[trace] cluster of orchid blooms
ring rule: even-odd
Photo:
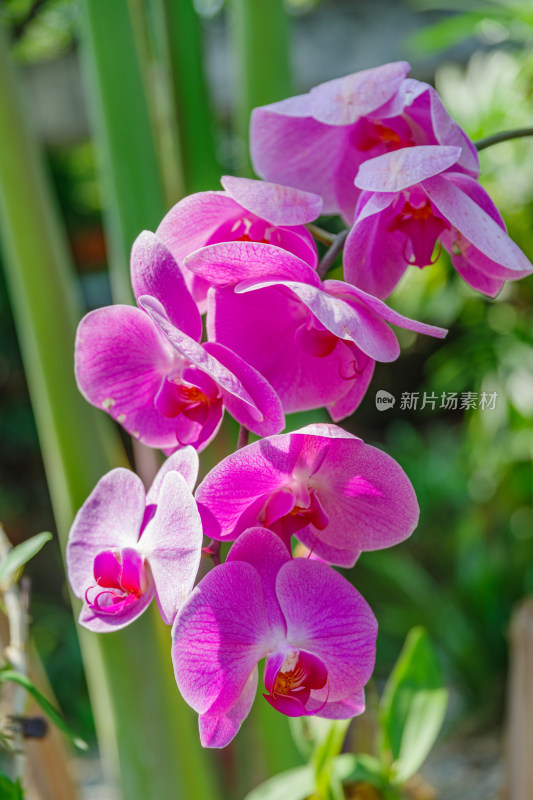
[[[410,536],[418,521],[418,504],[410,481],[394,459],[334,424],[315,424],[285,435],[285,413],[326,407],[335,423],[354,413],[369,386],[375,362],[396,360],[400,349],[390,324],[440,338],[446,331],[401,316],[383,303],[410,264],[422,267],[432,263],[436,244],[445,246],[457,271],[475,289],[495,296],[505,279],[517,279],[533,271],[530,262],[506,234],[502,218],[477,180],[479,169],[476,148],[447,113],[433,87],[407,77],[408,65],[401,61],[325,83],[300,96],[254,110],[251,122],[251,154],[256,171],[264,180],[224,177],[222,191],[205,191],[186,197],[167,213],[155,233],[143,232],[132,246],[131,279],[137,306],[115,305],[90,312],[80,323],[76,343],[76,375],[80,390],[90,403],[105,410],[137,440],[168,455],[147,494],[138,475],[118,468],[102,477],[74,520],[66,555],[72,591],[83,600],[80,623],[97,632],[118,630],[139,616],[155,596],[163,620],[172,627],[172,655],[179,691],[199,715],[202,745],[222,748],[235,736],[256,695],[259,661],[264,658],[265,699],[285,715],[349,718],[364,710],[364,689],[374,666],[377,622],[365,599],[331,566],[352,567],[361,552],[392,546]],[[340,214],[350,228],[344,251],[344,281],[321,279],[315,242],[307,226],[321,214]],[[228,456],[211,471],[193,493],[198,471],[198,455],[217,434],[225,409],[247,430],[262,438]],[[234,542],[223,564],[217,563],[194,588],[202,553],[218,553],[215,542]],[[207,341],[202,342],[202,313],[206,315]]]

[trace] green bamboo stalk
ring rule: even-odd
[[[214,122],[205,75],[202,42],[201,22],[191,0],[148,0],[156,13],[157,24],[155,29],[160,43],[160,51],[165,60],[170,78],[175,118],[178,126],[185,185],[187,193],[219,188],[221,169],[217,159],[214,128]]]
[[[290,96],[292,87],[290,61],[289,19],[282,0],[231,0],[230,5],[232,12],[232,40],[235,57],[236,92],[235,123],[235,133],[242,148],[243,156],[242,172],[250,176],[253,172],[248,154],[248,138],[250,113],[254,107],[277,101]]]
[[[171,206],[184,196],[186,192],[180,133],[174,108],[167,23],[164,11],[164,0],[128,0],[138,57],[153,128],[167,208]]]
[[[164,186],[161,176],[154,127],[147,98],[149,78],[143,75],[127,0],[81,0],[80,6],[82,19],[82,51],[88,96],[101,162],[101,173],[104,193],[106,233],[110,248],[110,270],[112,291],[115,302],[132,302],[129,270],[129,256],[133,241],[143,229],[155,230],[167,208]]]
[[[34,410],[58,529],[63,549],[73,516],[100,476],[111,467],[124,463],[123,453],[105,416],[86,404],[76,389],[72,366],[72,352],[75,328],[81,310],[66,243],[38,148],[22,114],[4,33],[0,26],[0,220],[6,274]],[[168,630],[156,621],[156,606],[126,631],[98,637],[83,630],[80,637],[101,749],[112,761],[118,757],[124,795],[127,800],[188,800],[219,797],[199,744],[195,714],[185,706],[176,689],[169,656],[170,643]]]

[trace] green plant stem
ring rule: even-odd
[[[170,99],[178,135],[185,189],[187,193],[219,188],[221,169],[217,158],[214,125],[214,117],[205,76],[202,37],[201,21],[194,7],[193,0],[149,0],[149,4],[156,10],[159,23],[156,27],[156,38],[160,45],[160,51],[169,79]]]
[[[80,0],[82,23],[82,50],[86,82],[96,137],[101,159],[101,172],[105,201],[106,235],[110,250],[110,274],[114,302],[132,302],[129,268],[129,256],[132,243],[143,229],[155,230],[167,208],[150,108],[146,94],[151,82],[142,70],[127,0]]]
[[[514,130],[503,132],[489,136],[474,142],[474,144],[478,151],[483,150],[495,144],[520,138],[533,136],[533,127],[517,129]]]
[[[232,24],[231,29],[237,81],[234,95],[237,99],[237,105],[235,109],[235,131],[242,156],[240,160],[241,172],[245,174],[253,174],[248,154],[248,135],[250,114],[253,108],[279,100],[291,94],[291,82],[289,31],[289,19],[282,0],[231,0]]]
[[[81,308],[75,279],[70,265],[65,237],[61,227],[40,154],[21,109],[4,33],[0,27],[0,217],[6,274],[60,539],[63,551],[73,516],[103,473],[125,461],[123,451],[107,417],[84,402],[76,387],[72,365],[74,335]],[[198,797],[219,798],[218,791],[198,739],[196,716],[179,697],[172,674],[169,631],[159,620],[155,604],[135,625],[116,633],[99,636],[80,629],[80,639],[102,753],[120,774],[126,800],[187,800]]]
[[[331,233],[312,223],[308,223],[306,227],[315,239],[323,244],[327,245],[329,247],[333,242],[335,238],[335,234]]]
[[[343,250],[350,229],[348,228],[342,231],[334,237],[333,241],[319,263],[317,270],[318,275],[323,279],[335,261],[337,257]]]

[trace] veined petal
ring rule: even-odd
[[[259,512],[264,502],[273,494],[284,486],[297,460],[302,443],[285,436],[274,436],[251,444],[229,455],[213,468],[200,484],[196,492],[196,497],[206,536],[224,541],[235,540],[245,530],[238,525],[242,515],[256,500],[260,500]],[[257,524],[257,518],[245,526],[249,527]]]
[[[482,253],[495,262],[513,271],[528,274],[533,271],[533,267],[525,255],[488,213],[475,202],[454,183],[453,177],[436,176],[425,181],[423,187],[432,202],[445,219]]]
[[[311,118],[311,112],[303,114],[309,104],[308,95],[299,98],[294,98],[267,106],[257,108],[252,111],[250,125],[250,153],[255,172],[265,179],[317,194],[323,198],[322,214],[337,213],[337,203],[333,183],[330,178],[344,161],[346,151],[349,147],[349,128],[324,125]]]
[[[208,714],[200,715],[199,720],[200,741],[203,747],[218,748],[225,747],[236,735],[243,721],[247,716],[253,703],[257,689],[258,677],[257,665],[252,671],[244,689],[237,701],[225,714],[218,716],[212,716]]]
[[[92,404],[105,410],[130,433],[147,445],[154,447],[166,447],[175,445],[174,423],[162,417],[155,407],[154,402],[162,377],[171,370],[173,362],[172,348],[148,316],[140,309],[122,304],[96,310],[86,315],[78,326],[75,349],[75,367],[78,386],[84,397]]]
[[[210,289],[208,319],[208,337],[227,346],[262,374],[278,394],[285,413],[321,407],[338,400],[347,393],[350,387],[346,377],[351,381],[356,377],[353,368],[355,358],[351,343],[339,341],[334,350],[324,357],[317,357],[297,344],[296,332],[306,320],[307,310],[295,296],[284,287],[275,286],[239,295],[228,289]]]
[[[200,314],[176,261],[162,241],[155,234],[145,231],[138,236],[133,245],[131,255],[131,275],[133,291],[136,299],[143,295],[151,295],[164,304],[168,316],[172,323],[197,341],[201,339],[202,325]]]
[[[378,192],[399,192],[422,181],[443,172],[457,162],[461,154],[461,149],[457,147],[433,145],[422,145],[414,147],[408,147],[389,152],[364,162],[359,168],[355,181],[356,186],[367,191]]]
[[[395,335],[380,315],[376,314],[369,304],[360,303],[358,307],[353,304],[349,304],[339,297],[329,293],[325,283],[320,288],[292,281],[264,280],[255,282],[245,281],[235,287],[236,294],[259,290],[273,286],[283,286],[290,290],[311,312],[322,325],[339,339],[353,342],[361,350],[373,359],[381,361],[393,361],[398,357],[400,349]],[[333,289],[337,289],[337,283],[342,287],[342,282],[333,282]]]
[[[78,597],[83,598],[87,589],[94,584],[94,560],[101,551],[119,551],[125,547],[135,547],[139,536],[145,508],[145,491],[141,479],[128,469],[117,468],[102,477],[78,512],[70,530],[66,553],[67,569],[70,584],[74,593]]]
[[[168,340],[171,345],[182,357],[212,378],[225,392],[234,396],[249,407],[251,416],[259,422],[263,420],[263,415],[257,408],[253,400],[237,377],[201,345],[173,326],[166,315],[165,310],[161,304],[153,298],[143,296],[138,300],[142,306]]]
[[[377,622],[368,604],[346,579],[322,562],[306,559],[294,559],[281,567],[277,577],[276,590],[281,607],[287,623],[287,640],[295,647],[306,650],[322,660],[328,672],[328,685],[322,689],[313,690],[311,696],[318,700],[333,702],[341,700],[361,690],[371,676],[374,666]]]
[[[341,281],[328,280],[323,283],[323,290],[334,296],[344,299],[348,303],[361,303],[381,318],[394,325],[438,338],[445,338],[448,330],[422,323],[399,314],[376,297],[356,287]],[[359,342],[358,347],[364,350]],[[375,356],[376,360],[380,360]]]
[[[322,541],[336,548],[347,546],[350,550],[373,550],[391,546],[402,541],[412,533],[418,522],[419,511],[415,493],[411,484],[405,473],[395,460],[380,450],[360,441],[334,440],[319,472],[314,477],[314,485],[330,521],[329,526],[319,535]]]
[[[353,124],[359,118],[369,114],[387,102],[399,88],[410,68],[408,63],[400,61],[365,70],[337,79],[332,80],[314,87],[309,93],[311,114],[316,120],[328,125],[343,126]]]
[[[345,280],[351,284],[379,298],[388,297],[403,275],[408,266],[404,255],[406,236],[397,230],[391,231],[387,229],[387,218],[385,214],[377,213],[355,223],[350,231],[346,240],[343,259]]]
[[[199,460],[197,452],[193,447],[188,446],[181,449],[169,457],[160,468],[154,479],[150,488],[147,493],[146,501],[147,505],[156,504],[158,500],[159,493],[166,475],[170,472],[176,471],[184,478],[190,490],[193,490],[198,476]]]
[[[167,472],[161,487],[155,515],[144,532],[139,543],[139,550],[149,562],[154,581],[158,603],[163,620],[168,624],[172,624],[179,609],[193,588],[200,562],[203,533],[201,522],[196,503],[183,476],[175,471]]]
[[[252,399],[256,408],[260,413],[262,418],[258,420],[257,414],[250,411],[249,403],[242,401],[239,396],[221,386],[221,391],[225,408],[240,424],[244,425],[255,434],[262,436],[267,436],[278,433],[285,427],[285,418],[280,400],[274,390],[258,371],[248,364],[234,352],[223,345],[215,342],[208,342],[203,346],[206,352],[213,356],[236,377]]]
[[[276,246],[262,243],[261,242],[227,242],[211,245],[195,252],[184,260],[187,268],[210,282],[213,286],[224,287],[234,286],[241,281],[253,278],[278,277],[282,279],[297,280],[316,286],[321,282],[315,271],[306,263],[291,253]]]
[[[226,714],[238,702],[246,688],[250,676],[259,661],[271,649],[273,642],[264,601],[261,579],[255,568],[245,562],[231,562],[215,567],[205,576],[190,596],[177,616],[173,630],[172,658],[178,687],[186,702],[202,715],[219,716]]]
[[[222,185],[231,197],[245,209],[277,226],[289,226],[302,225],[313,221],[320,215],[322,204],[322,198],[318,195],[275,183],[231,176],[222,176],[221,181]]]
[[[234,561],[245,562],[254,567],[260,575],[263,587],[264,596],[270,627],[282,636],[286,634],[286,624],[276,594],[276,577],[282,565],[291,560],[291,554],[278,536],[274,533],[264,528],[255,527],[249,529],[242,533],[230,549],[225,563]]]

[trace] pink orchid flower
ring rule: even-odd
[[[90,403],[105,410],[132,435],[148,446],[163,448],[167,453],[188,444],[201,451],[212,440],[221,424],[224,408],[242,424],[258,435],[268,435],[281,431],[285,423],[280,401],[272,388],[258,372],[223,345],[214,343],[200,344],[202,325],[199,311],[171,254],[153,233],[143,232],[133,245],[131,267],[134,293],[141,308],[123,305],[116,305],[96,310],[85,316],[78,328],[75,357],[76,375],[80,391]]]
[[[360,191],[353,183],[360,164],[368,159],[399,148],[421,144],[444,144],[464,148],[456,169],[474,176],[479,175],[479,162],[475,146],[448,113],[434,88],[425,83],[407,78],[409,63],[396,62],[366,70],[316,86],[309,93],[254,109],[251,119],[250,144],[252,159],[257,175],[316,193],[323,197],[325,214],[340,213],[348,224],[352,223],[354,211]]]
[[[201,247],[218,242],[233,241],[256,241],[269,243],[285,249],[301,258],[313,268],[317,267],[317,252],[315,243],[305,224],[314,221],[321,212],[322,200],[319,196],[288,187],[262,181],[226,176],[220,179],[225,191],[209,191],[192,194],[178,202],[166,215],[155,233],[172,253],[184,275],[188,286],[200,308],[203,312],[209,283],[188,270],[183,263],[185,257]]]
[[[186,447],[170,457],[160,469],[147,494],[138,475],[124,468],[115,469],[102,477],[79,511],[70,531],[66,555],[68,576],[74,594],[84,601],[79,620],[80,624],[98,633],[117,630],[129,624],[143,613],[155,595],[163,621],[171,626],[178,610],[192,589],[200,563],[202,542],[202,525],[192,492],[198,473],[198,457],[193,447]]]
[[[196,497],[206,536],[222,541],[235,540],[249,527],[260,525],[277,533],[289,549],[292,535],[311,550],[314,555],[330,563],[346,567],[353,566],[361,551],[387,548],[409,537],[417,525],[419,512],[415,493],[409,480],[401,468],[391,457],[333,424],[313,424],[293,433],[273,436],[251,444],[228,456],[211,470],[197,489]]]
[[[276,391],[286,413],[326,406],[333,420],[337,421],[351,414],[362,400],[370,381],[376,361],[394,361],[400,353],[396,337],[387,323],[441,338],[447,331],[411,320],[398,314],[376,298],[342,281],[328,280],[321,282],[316,272],[296,256],[271,245],[245,242],[233,242],[205,247],[185,259],[188,269],[209,280],[207,327],[209,339],[230,348],[260,372]]]
[[[254,528],[244,533],[231,549],[225,562],[208,573],[186,601],[174,624],[172,655],[178,687],[187,703],[198,711],[201,743],[207,747],[223,747],[231,741],[250,710],[257,689],[259,660],[266,657],[264,676],[267,700],[275,709],[289,716],[315,715],[332,719],[350,718],[364,711],[364,687],[371,675],[374,666],[377,623],[367,603],[349,582],[326,564],[306,559],[292,559],[280,539],[266,529]]]
[[[433,252],[437,241],[450,253],[453,266],[473,289],[495,297],[505,280],[515,280],[532,273],[533,267],[521,250],[507,235],[504,222],[489,196],[476,180],[455,170],[462,151],[458,147],[420,146],[384,154],[364,163],[360,168],[355,183],[363,192],[356,212],[354,225],[345,243],[344,266],[346,279],[360,288],[382,298],[389,296],[409,264],[423,267],[433,262]]]

